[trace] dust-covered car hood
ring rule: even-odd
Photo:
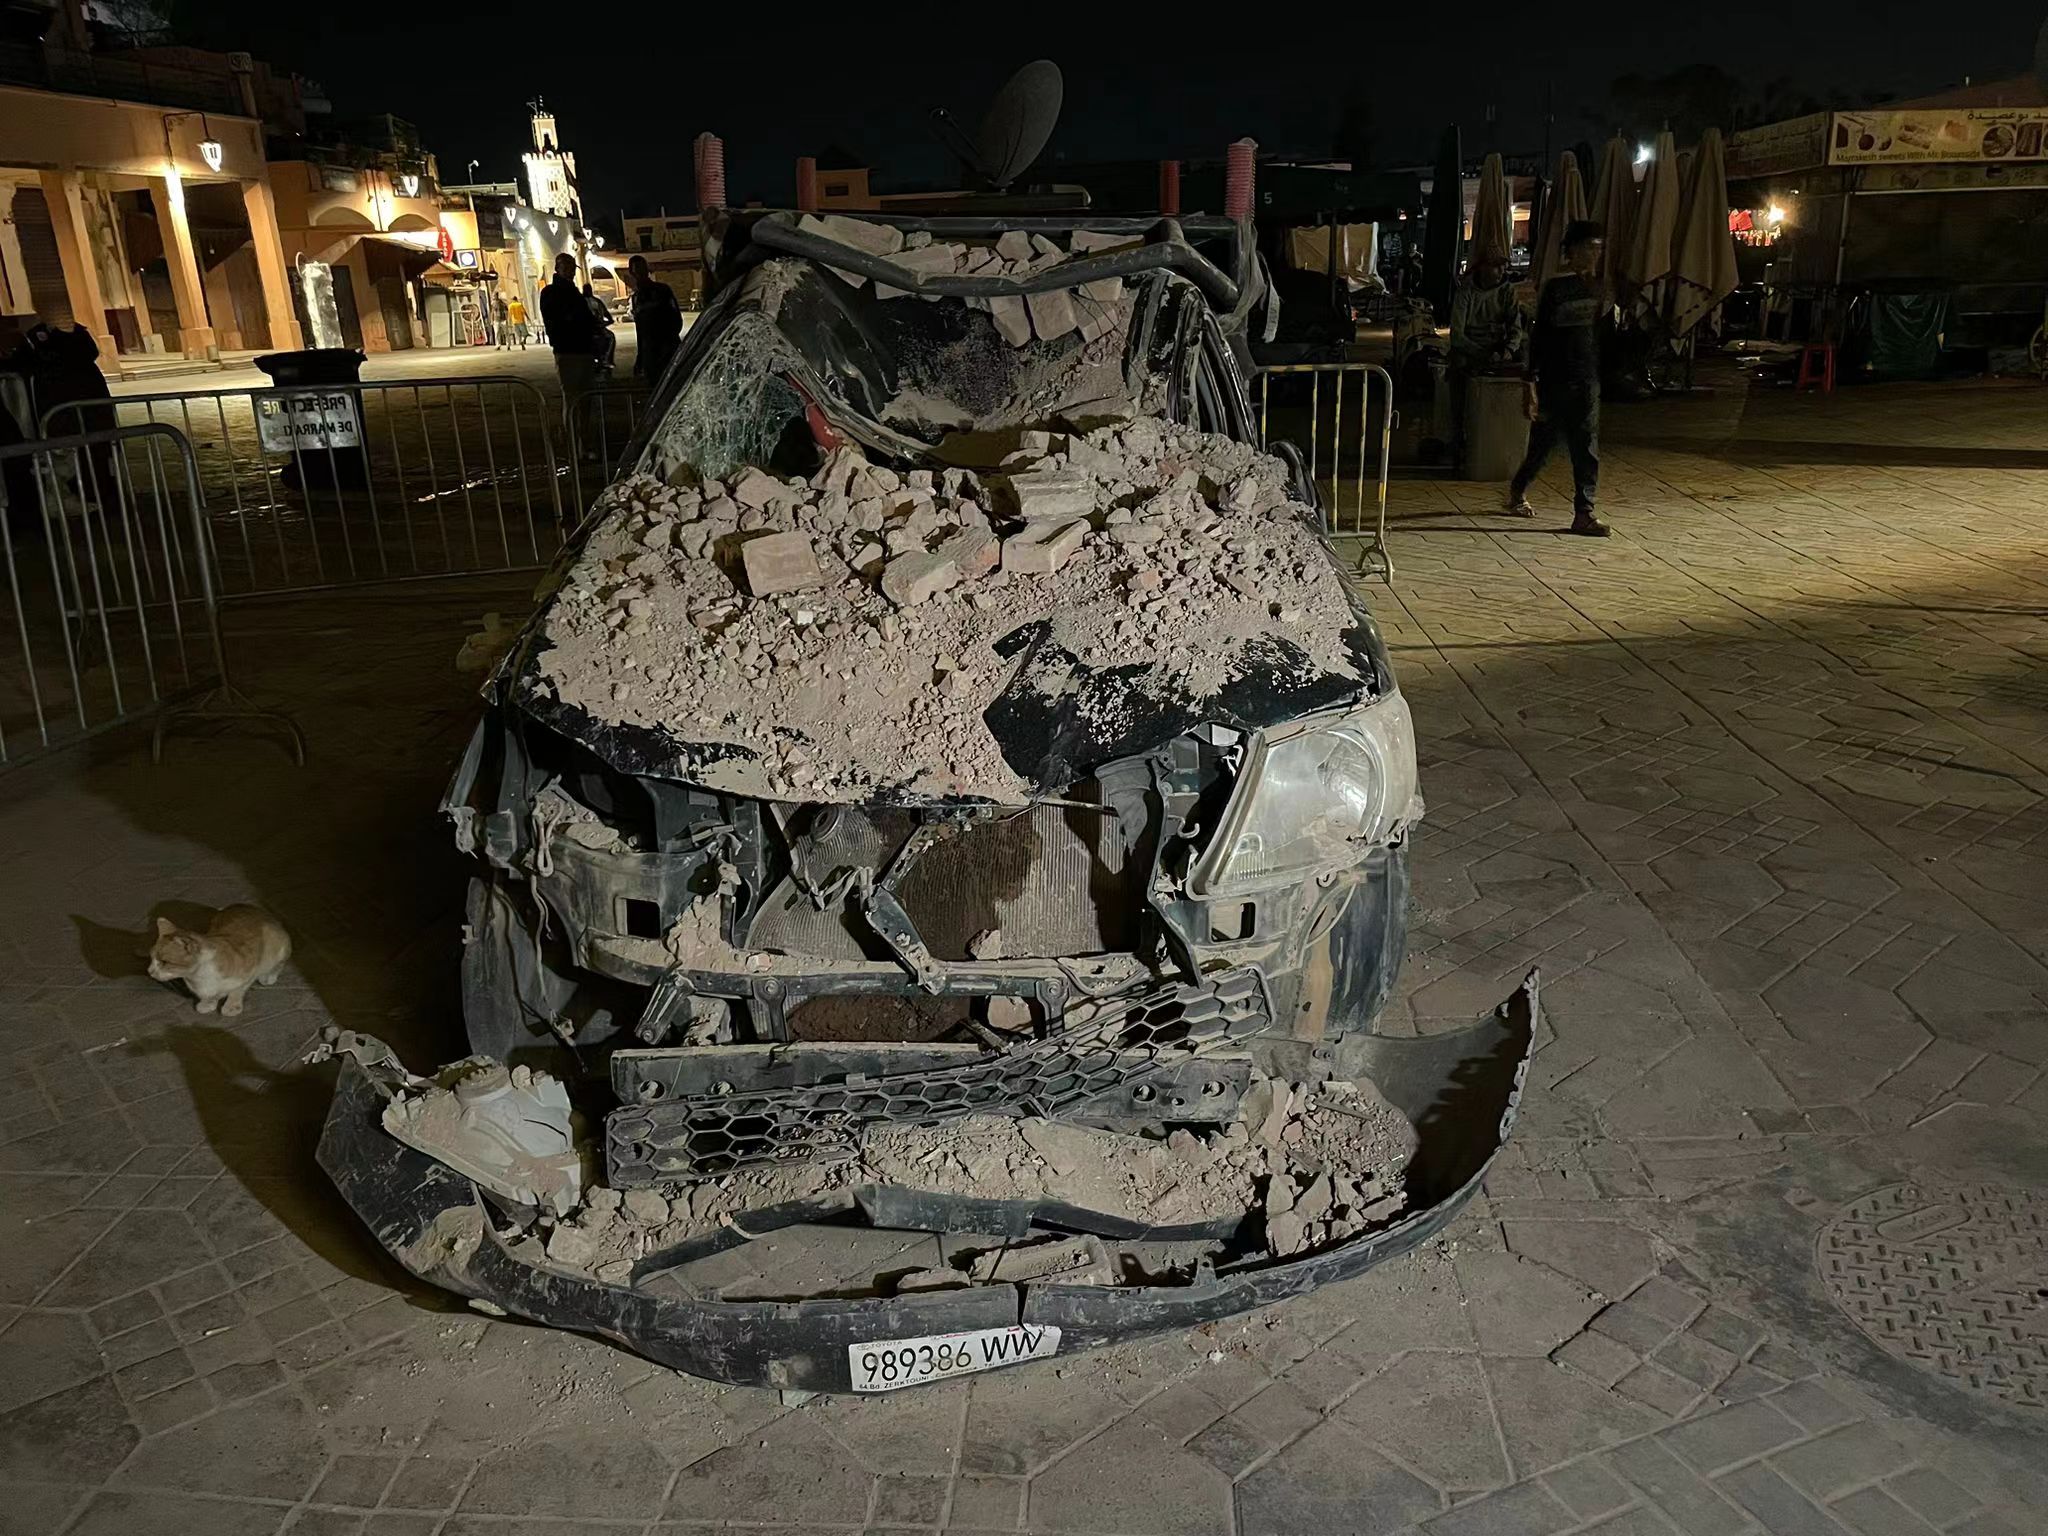
[[[914,296],[785,256],[756,268],[716,320],[718,338],[670,381],[628,474],[600,502],[503,680],[509,702],[623,770],[761,798],[826,802],[1028,801],[1052,795],[1101,764],[1154,747],[1205,723],[1250,731],[1385,692],[1392,683],[1372,624],[1345,584],[1287,465],[1228,435],[1160,419],[1152,365],[1127,366],[1152,346],[1145,318],[1175,302],[1206,316],[1194,288],[1167,275],[1159,303],[1116,280],[1073,293],[1073,312],[1019,300],[1022,335],[996,299]],[[874,368],[821,367],[884,334],[899,363],[880,393]],[[1019,277],[1057,268],[1064,255],[1026,246]],[[902,254],[961,264],[978,258],[927,243]],[[1190,358],[1168,346],[1161,366],[1176,371]],[[816,324],[822,306],[844,324]]]

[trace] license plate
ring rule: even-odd
[[[866,1393],[884,1392],[1055,1355],[1062,1331],[1055,1326],[1014,1326],[933,1336],[873,1342],[848,1346],[852,1391]]]

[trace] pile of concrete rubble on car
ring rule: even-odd
[[[884,789],[1022,805],[1031,792],[1010,769],[982,717],[1014,672],[996,643],[1037,619],[1074,665],[1035,686],[1073,692],[1082,711],[1129,712],[1134,696],[1209,699],[1250,665],[1356,677],[1345,637],[1355,617],[1307,508],[1289,498],[1283,463],[1238,441],[1145,418],[1084,433],[1025,432],[997,470],[894,470],[841,446],[808,481],[744,468],[726,479],[674,485],[641,475],[616,485],[547,622],[538,682],[599,721],[650,728],[709,750],[689,775],[709,788],[764,798],[854,802]],[[1114,668],[1118,684],[1090,691],[1089,672]]]
[[[955,243],[937,239],[928,231],[904,231],[887,224],[830,215],[805,215],[798,223],[799,230],[884,258],[913,273],[946,276],[1020,277],[1056,266],[1070,257],[1133,244],[1129,236],[1082,230],[1071,231],[1066,249],[1048,234],[1008,230],[990,244]],[[1000,336],[1018,348],[1035,339],[1050,343],[1077,332],[1085,343],[1109,333],[1118,323],[1117,307],[1125,294],[1123,279],[1111,276],[1076,286],[1017,296],[969,297],[960,302],[989,313]],[[868,280],[861,274],[833,267],[834,274],[858,289]],[[877,282],[876,297],[887,299],[902,293]]]

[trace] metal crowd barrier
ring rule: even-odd
[[[285,729],[302,764],[304,741],[289,718],[252,706],[230,682],[219,620],[219,596],[204,549],[208,530],[198,467],[191,444],[167,424],[144,425],[92,431],[0,447],[0,561],[4,561],[5,640],[0,640],[0,768],[119,725],[153,716],[152,758],[160,760],[164,729],[176,718],[265,719]]]
[[[463,378],[175,392],[59,404],[42,415],[45,435],[113,417],[120,425],[168,424],[183,434],[197,468],[217,580],[222,597],[306,590],[375,581],[525,569],[550,561],[564,536],[564,475],[580,509],[583,490],[557,451],[552,406],[531,382],[506,375]],[[127,472],[137,485],[155,485],[162,439],[137,437],[120,445]]]
[[[1360,362],[1273,364],[1257,374],[1257,411],[1262,446],[1276,435],[1303,447],[1312,483],[1327,488],[1327,520],[1333,537],[1364,537],[1368,542],[1360,557],[1360,570],[1391,582],[1393,567],[1387,539],[1388,476],[1393,428],[1397,423],[1392,375],[1380,365]],[[1346,527],[1343,486],[1349,478],[1349,523]],[[1347,395],[1356,395],[1356,410],[1346,412]],[[1356,390],[1347,389],[1348,379],[1358,378]]]
[[[566,413],[573,468],[569,478],[574,491],[576,519],[579,523],[589,501],[607,485],[618,467],[617,461],[637,430],[649,393],[643,388],[621,382],[590,389],[567,402]]]

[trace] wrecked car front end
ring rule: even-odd
[[[633,454],[487,691],[486,710],[444,808],[478,864],[466,920],[463,1007],[473,1051],[493,1065],[414,1079],[372,1043],[352,1041],[321,1158],[381,1240],[415,1273],[522,1317],[597,1331],[663,1362],[728,1381],[875,1392],[1212,1319],[1357,1272],[1414,1245],[1454,1215],[1507,1134],[1535,1024],[1534,979],[1472,1029],[1417,1041],[1374,1032],[1406,944],[1408,833],[1421,813],[1411,719],[1369,615],[1336,577],[1299,464],[1255,449],[1237,342],[1257,271],[1232,225],[1201,231],[1104,221],[809,221],[771,215],[720,240],[731,284],[675,365]],[[578,1138],[563,1111],[550,1159],[535,1165],[505,1093],[567,1104],[540,1069],[568,1058],[599,1134]],[[577,1210],[557,1198],[565,1141],[603,1159]]]

